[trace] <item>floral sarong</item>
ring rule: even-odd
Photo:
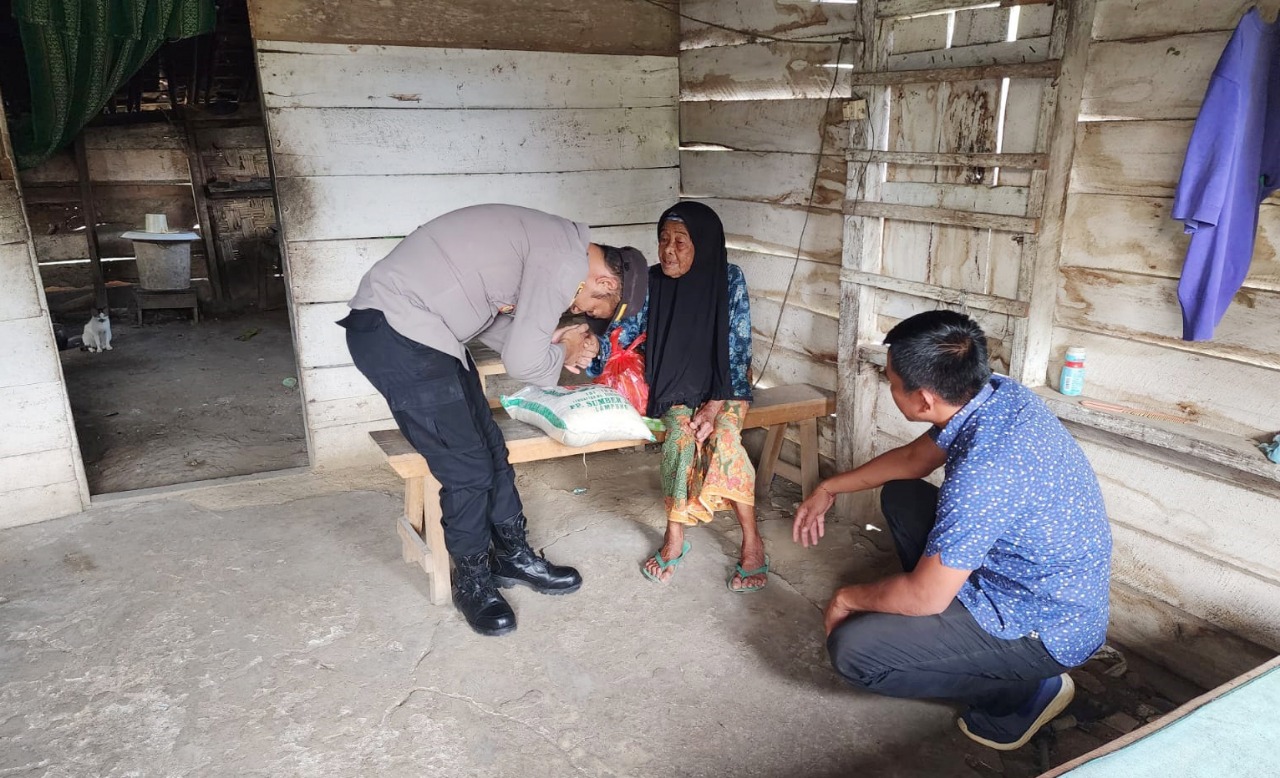
[[[661,418],[668,433],[663,446],[661,474],[667,514],[670,521],[688,525],[711,521],[715,511],[732,509],[731,501],[754,506],[755,470],[742,444],[741,437],[742,427],[748,404],[740,401],[728,401],[716,418],[714,433],[700,446],[682,421],[692,421],[694,410],[684,406],[674,406]]]

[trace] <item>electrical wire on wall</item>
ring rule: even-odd
[[[827,121],[839,82],[845,47],[856,41],[850,37],[840,37],[835,62],[832,66],[833,78],[826,99],[819,129],[819,142],[810,192],[805,205],[805,215],[797,242],[793,267],[789,276],[772,334],[769,339],[769,347],[761,366],[752,383],[753,387],[758,386],[765,375],[775,349],[783,318],[802,259],[804,240],[812,213],[821,176],[821,169],[826,151]],[[762,41],[830,45],[831,40],[798,40],[782,38],[762,33],[743,30],[693,17],[659,0],[637,0],[669,12],[678,17],[698,24],[744,36],[750,42]],[[874,127],[870,127],[870,116],[868,122],[870,133],[867,149],[874,148]],[[859,177],[865,176],[869,163],[864,161]]]
[[[826,143],[827,127],[827,118],[830,114],[831,105],[838,85],[844,49],[850,39],[842,38],[838,47],[831,86],[826,99],[819,130],[819,145],[812,182],[801,230],[798,238],[794,264],[786,286],[773,332],[769,340],[769,347],[760,370],[753,383],[753,388],[758,385],[765,375],[775,349],[785,311],[802,259],[804,240],[816,198],[816,192],[820,179]]]

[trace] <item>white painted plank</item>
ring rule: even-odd
[[[894,151],[917,152],[936,152],[941,150],[939,100],[944,91],[940,85],[932,83],[919,84],[908,84],[891,87],[891,110],[886,149]],[[899,165],[895,164],[887,167],[887,181],[933,182],[938,180],[938,169],[928,166]]]
[[[386,458],[369,436],[369,432],[395,427],[384,420],[310,430],[310,455],[313,469],[320,471],[385,464]]]
[[[1008,153],[1037,153],[1043,148],[1039,124],[1043,94],[1048,82],[1023,79],[1010,80],[1006,104],[1002,151]],[[1028,186],[1032,179],[1032,171],[1002,168],[999,173],[999,184]]]
[[[5,369],[0,371],[0,388],[42,385],[60,380],[59,362],[50,322],[47,316],[39,314],[30,318],[0,321],[0,342],[5,344]]]
[[[1172,196],[1181,171],[1192,128],[1193,121],[1082,122],[1077,129],[1076,149],[1070,185],[1070,192],[1156,196]]]
[[[787,348],[790,344],[783,342],[770,353],[768,339],[762,336],[753,340],[753,377],[762,375],[757,386],[762,388],[803,383],[835,390],[836,380],[836,364],[815,361],[810,356]]]
[[[795,258],[803,234],[803,245],[799,256],[809,260],[836,264],[840,263],[844,217],[840,214],[821,210],[726,199],[708,199],[703,201],[718,213],[725,229],[729,247]]]
[[[0,494],[6,510],[0,515],[0,529],[15,527],[78,513],[88,507],[78,482],[73,481],[55,484],[25,488]]]
[[[547,210],[580,222],[601,225],[646,223],[677,199],[678,169],[494,175],[389,176],[354,176],[280,179],[276,182],[285,234],[290,241],[402,236],[441,214],[466,206],[497,201]]]
[[[1280,293],[1256,290],[1241,290],[1216,329],[1212,341],[1187,342],[1181,341],[1182,319],[1176,295],[1177,281],[1173,279],[1079,268],[1062,268],[1057,313],[1057,323],[1070,328],[1164,344],[1180,349],[1280,369],[1280,355],[1272,345],[1280,342]]]
[[[795,206],[812,205],[819,208],[838,210],[843,206],[847,164],[842,156],[780,153],[704,151],[683,151],[680,155],[682,196],[692,198],[724,197]]]
[[[915,222],[908,222],[890,219],[884,221],[882,271],[885,275],[905,280],[924,283],[929,281],[929,270],[934,249],[934,232],[933,225]]]
[[[268,108],[302,107],[341,108],[607,108],[675,105],[679,88],[676,57],[635,56],[417,47],[270,42],[260,44],[258,58],[263,97]]]
[[[374,392],[358,397],[343,398],[327,401],[315,401],[308,399],[305,408],[307,426],[313,433],[319,430],[381,421],[387,428],[396,426],[386,402],[380,394]],[[343,368],[333,368],[326,371],[339,370]]]
[[[40,290],[41,286],[31,260],[30,249],[26,243],[0,244],[0,322],[38,317],[43,314]]]
[[[895,55],[888,58],[886,70],[925,70],[929,69],[1032,62],[1041,62],[1047,59],[1049,46],[1047,37],[1022,40],[972,45]]]
[[[786,297],[788,306],[794,305],[834,319],[839,317],[840,287],[840,267],[831,264],[799,260],[798,267],[794,258],[730,249],[729,261],[743,269],[752,300],[759,298],[779,303]]]
[[[947,14],[937,14],[928,16],[893,19],[882,23],[886,34],[887,49],[890,54],[897,55],[926,51],[946,49],[949,21]]]
[[[0,180],[0,244],[24,242],[29,238],[21,201],[18,196],[16,182],[9,180]]]
[[[1023,236],[1010,233],[991,231],[988,252],[988,261],[986,294],[1013,299],[1018,299],[1021,267],[1025,257]]]
[[[71,448],[60,448],[28,454],[22,454],[0,458],[0,495],[24,489],[76,482],[76,474]]]
[[[295,307],[293,321],[297,361],[300,369],[351,365],[352,360],[346,345],[345,330],[335,323],[347,315],[349,309],[343,301],[302,305]]]
[[[286,244],[288,267],[288,278],[291,288],[293,304],[300,305],[313,303],[347,301],[353,296],[361,278],[374,263],[386,256],[400,241],[396,238],[292,242]]]
[[[624,225],[609,227],[593,227],[590,231],[590,241],[600,244],[618,246],[629,246],[639,249],[644,255],[648,264],[652,265],[658,262],[657,245],[657,223],[645,223],[647,224]]]
[[[1267,19],[1273,19],[1280,10],[1280,0],[1099,0],[1097,7],[1093,30],[1093,39],[1103,41],[1147,38],[1196,31],[1225,31],[1234,29],[1238,21],[1247,9],[1255,5],[1262,9]]]
[[[1115,42],[1095,43],[1090,48],[1080,111],[1081,120],[1154,119],[1194,119],[1197,115],[1212,73],[1229,37],[1229,33],[1213,32],[1134,42]]]
[[[66,395],[60,380],[45,383],[24,385],[8,385],[4,391],[4,402],[0,409],[0,429],[5,429],[5,434],[0,436],[0,458],[53,450],[67,450],[72,445],[71,426],[66,416]]]
[[[889,204],[937,208],[993,214],[1020,216],[1027,215],[1028,188],[1022,187],[910,182],[891,182],[883,183],[880,201]]]
[[[811,361],[834,368],[837,362],[836,347],[838,332],[836,319],[790,303],[784,308],[780,319],[778,302],[757,297],[753,300],[752,317],[753,339],[759,338],[763,351],[768,352],[767,343],[775,341],[774,332],[778,345],[803,355]]]
[[[1062,265],[1148,274],[1174,278],[1180,277],[1189,241],[1181,222],[1171,218],[1172,198],[1075,194],[1068,198]],[[1259,212],[1259,225],[1253,258],[1245,284],[1246,288],[1280,290],[1280,204],[1263,204]]]
[[[679,62],[682,100],[744,100],[825,98],[834,90],[835,97],[849,97],[851,93],[848,74],[852,71],[825,66],[836,64],[839,44],[785,43],[754,43],[744,45],[685,50],[680,53]],[[861,44],[847,44],[841,57],[844,63],[857,62]]]
[[[919,313],[927,311],[943,309],[952,310],[956,307],[928,299],[886,290],[876,290],[876,310],[885,323],[896,323]],[[976,309],[971,309],[965,312],[980,325],[988,337],[1007,342],[1012,334],[1012,325],[1007,315]],[[873,334],[871,341],[879,344],[888,330],[884,328],[881,332]]]
[[[271,111],[270,121],[277,177],[489,173],[520,173],[672,167],[677,165],[678,112],[672,107],[630,109],[485,110],[291,109]]]
[[[817,153],[839,153],[847,144],[848,131],[843,123],[840,105],[837,100],[828,112],[826,99],[802,100],[684,101],[680,106],[680,136],[682,145],[691,146],[706,144],[721,146],[738,151]]]
[[[959,10],[954,13],[952,40],[953,47],[968,47],[1005,41],[1008,36],[1011,10],[1007,8],[976,8],[964,10]]]
[[[1019,39],[1043,36],[1051,34],[1054,7],[1050,4],[1042,5],[1021,5],[1017,30],[1017,35]]]
[[[1151,534],[1137,531],[1121,523],[1113,522],[1113,578],[1143,593],[1174,605],[1246,639],[1280,651],[1280,582],[1253,575]]]
[[[1280,392],[1275,391],[1280,375],[1276,370],[1169,348],[1161,345],[1079,331],[1055,328],[1049,385],[1056,388],[1063,354],[1068,347],[1083,346],[1088,352],[1085,392],[1090,398],[1182,416],[1195,425],[1246,437],[1255,437],[1268,431],[1274,434],[1280,414]]]
[[[859,10],[856,4],[817,3],[810,0],[776,0],[769,2],[754,0],[681,0],[681,48],[734,45],[750,42],[748,36],[722,28],[758,33],[788,40],[817,39],[830,39],[841,36],[861,36]],[[701,23],[708,22],[719,27]]]

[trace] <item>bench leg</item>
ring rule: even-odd
[[[780,424],[768,428],[756,476],[756,492],[758,496],[764,496],[768,494],[777,466],[784,440],[786,424]]]
[[[801,442],[801,459],[802,493],[805,498],[809,497],[816,488],[819,482],[819,465],[818,420],[814,418],[799,422]]]
[[[442,605],[448,603],[451,598],[451,562],[446,548],[443,529],[441,521],[442,513],[439,499],[440,483],[430,474],[422,479],[428,498],[425,503],[424,539],[431,555],[431,568],[429,582],[429,592],[432,605]]]
[[[421,477],[405,479],[405,515],[398,523],[398,532],[402,541],[402,555],[405,562],[419,565],[428,576],[429,599],[433,605],[445,604],[450,600],[451,586],[451,574],[450,559],[445,546],[439,499],[440,483],[430,474]]]
[[[410,478],[405,481],[405,518],[416,535],[420,538],[422,534],[424,515],[425,484],[423,478]],[[405,563],[420,563],[421,555],[417,545],[412,543],[410,539],[402,537],[402,553]]]

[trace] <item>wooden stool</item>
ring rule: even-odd
[[[183,290],[146,290],[139,287],[134,287],[134,303],[136,308],[138,327],[143,324],[143,310],[170,309],[190,309],[193,317],[193,324],[198,324],[199,318],[198,296],[195,290],[191,288]]]

